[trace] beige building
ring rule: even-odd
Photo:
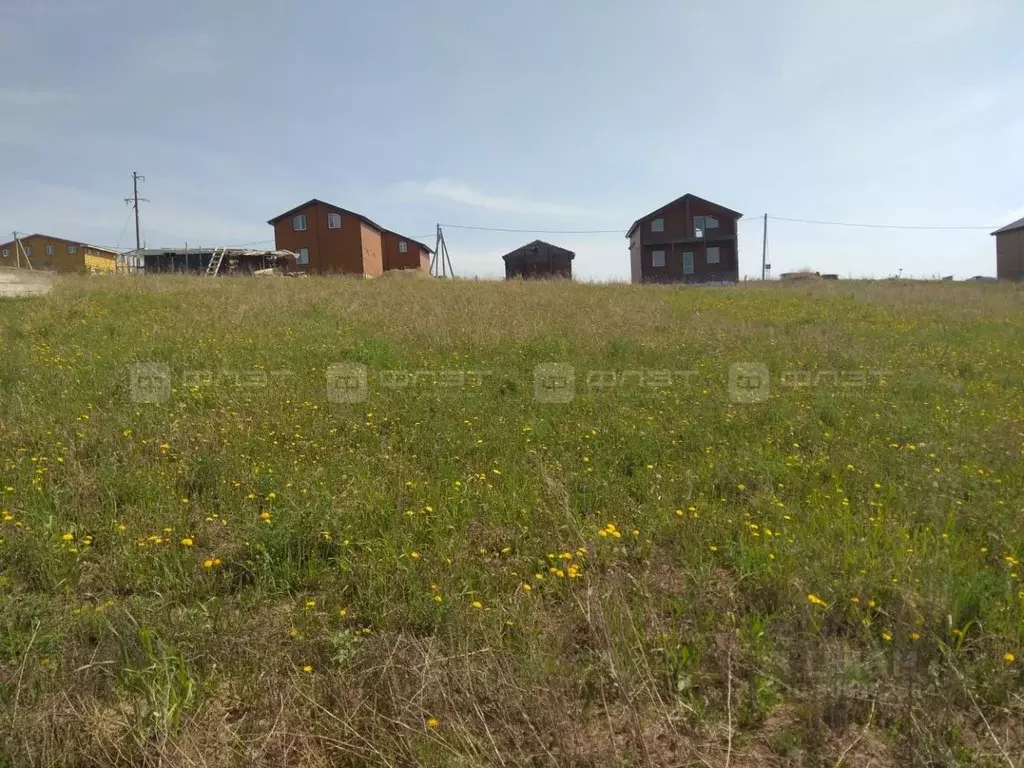
[[[0,245],[0,266],[21,268],[64,273],[81,273],[112,272],[116,270],[117,261],[117,253],[113,250],[76,241],[39,234],[33,234]]]

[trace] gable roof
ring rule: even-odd
[[[511,257],[529,257],[536,254],[539,255],[540,248],[543,247],[555,252],[568,255],[571,261],[575,257],[575,253],[567,249],[539,240],[534,240],[502,256],[503,260],[507,260]],[[534,248],[538,250],[530,250]]]
[[[663,206],[637,219],[631,226],[627,232],[626,237],[630,237],[641,221],[662,212],[671,207],[679,203],[689,200],[698,202],[715,207],[733,215],[738,218],[743,215],[738,212],[721,205],[689,193],[687,193],[682,196]]]
[[[49,240],[57,241],[87,249],[107,253],[113,256],[117,256],[119,252],[111,248],[99,246],[79,241],[38,233],[34,233],[18,237],[23,241],[32,238],[43,238]],[[7,248],[14,245],[15,240],[13,240],[0,244],[0,247]]]
[[[398,233],[391,230],[383,230],[383,233],[392,235],[406,241],[413,243],[429,253],[434,253],[434,250],[421,242]]]
[[[1024,229],[1024,218],[1021,218],[1013,222],[990,233],[991,235],[995,235],[1009,232],[1021,229]]]
[[[335,212],[342,213],[354,217],[367,224],[373,227],[382,233],[388,231],[367,217],[353,211],[339,207],[316,198],[312,198],[304,203],[289,210],[269,220],[267,223],[272,226],[282,219],[289,217],[308,207],[318,204],[323,206]]]

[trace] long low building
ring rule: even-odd
[[[114,272],[117,266],[117,254],[115,250],[73,240],[36,233],[0,244],[0,267],[18,267],[27,269],[63,273],[83,273]]]
[[[120,265],[125,271],[151,274],[158,273],[189,273],[206,274],[215,259],[221,259],[215,274],[251,273],[258,270],[276,267],[293,270],[295,263],[295,254],[285,250],[257,250],[241,248],[203,247],[193,248],[183,247],[179,248],[148,248],[137,251],[130,251],[121,255]]]

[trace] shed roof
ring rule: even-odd
[[[995,235],[1009,232],[1017,230],[1024,229],[1024,217],[1023,217],[1011,223],[992,232],[991,235]]]
[[[682,196],[641,217],[634,222],[626,233],[626,237],[630,237],[641,221],[652,216],[662,212],[671,207],[688,199],[715,207],[738,218],[743,215],[738,212],[721,205],[689,193],[687,193]]]

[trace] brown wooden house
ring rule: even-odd
[[[418,270],[429,273],[432,250],[422,243],[394,232],[385,230],[382,234],[384,271],[397,270]]]
[[[540,240],[536,240],[502,256],[505,263],[506,279],[525,278],[572,278],[572,263],[576,253]]]
[[[426,245],[383,228],[365,216],[314,198],[271,219],[268,223],[274,227],[276,249],[294,252],[296,256],[295,270],[308,272],[349,274],[376,277],[391,269],[419,269],[429,271],[430,250]]]
[[[631,266],[632,283],[661,282],[705,283],[710,282],[735,282],[739,280],[737,224],[742,214],[691,194],[685,195],[635,221],[628,232]]]
[[[997,278],[1002,279],[1024,281],[1024,218],[1021,218],[999,229],[991,234],[996,237],[996,244]]]

